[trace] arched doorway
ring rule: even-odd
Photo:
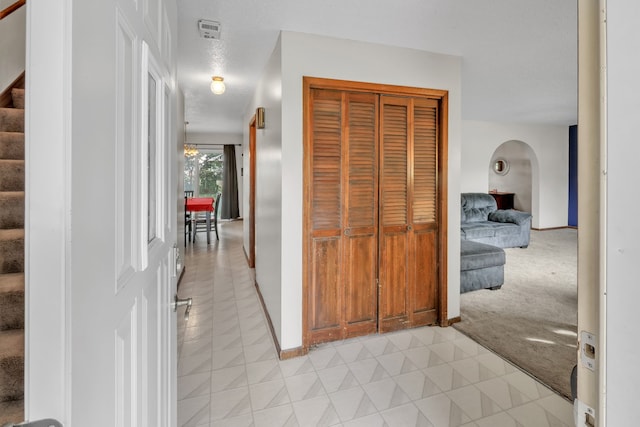
[[[502,143],[494,152],[488,166],[488,179],[489,191],[514,193],[514,209],[532,213],[535,221],[538,203],[538,165],[537,158],[533,150],[527,143],[516,140],[512,140]],[[537,225],[534,221],[533,226]]]

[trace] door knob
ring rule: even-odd
[[[192,298],[186,298],[180,299],[176,293],[174,297],[174,301],[172,304],[173,311],[176,312],[178,308],[182,306],[186,306],[184,321],[188,321],[189,319],[190,310],[192,306]]]
[[[407,226],[407,231],[411,231],[412,230],[412,226],[410,225]]]

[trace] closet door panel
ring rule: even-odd
[[[378,97],[372,94],[345,93],[346,124],[343,141],[344,168],[346,172],[343,183],[345,198],[344,226],[343,236],[345,259],[343,267],[344,281],[344,299],[346,336],[351,336],[374,332],[377,325],[377,177],[378,170],[377,163],[377,132]]]
[[[342,309],[341,269],[343,264],[342,243],[342,208],[342,93],[335,91],[313,90],[311,106],[311,141],[309,149],[310,161],[310,200],[309,213],[310,237],[309,260],[310,266],[308,283],[307,318],[310,342],[321,342],[341,337]]]
[[[307,292],[309,344],[375,332],[377,325],[377,181],[378,95],[329,90],[312,90],[311,95],[310,199],[311,249],[310,285]]]
[[[437,174],[438,151],[437,140],[437,101],[424,99],[413,99],[413,134],[412,155],[413,185],[412,189],[411,212],[412,245],[410,257],[413,261],[411,265],[411,276],[409,282],[412,319],[412,326],[417,326],[435,323],[437,319],[437,288],[438,272],[437,251],[438,245],[437,232],[438,228],[437,207],[437,191],[438,187]]]
[[[381,159],[380,248],[381,284],[380,291],[381,305],[380,320],[381,330],[390,330],[402,327],[412,327],[434,323],[436,319],[437,273],[437,192],[438,188],[437,175],[437,102],[429,99],[383,96],[381,102]],[[398,244],[398,239],[403,239],[403,245]],[[405,274],[398,274],[401,268]]]
[[[380,224],[380,244],[379,251],[380,279],[379,330],[383,332],[407,327],[408,317],[408,256],[409,242],[408,238],[409,214],[409,143],[409,99],[384,96],[381,99],[380,129],[381,134],[380,161],[381,166],[380,177],[380,202],[379,206]]]

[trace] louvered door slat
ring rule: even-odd
[[[414,104],[414,139],[413,144],[414,150],[413,201],[412,205],[413,211],[413,223],[436,222],[437,193],[437,105],[430,105],[429,100],[416,100]]]
[[[348,224],[349,228],[360,227],[374,227],[377,210],[375,192],[376,188],[377,170],[376,140],[377,134],[376,106],[375,102],[376,98],[372,97],[369,102],[359,102],[353,101],[349,102],[349,115],[348,119],[349,133],[349,172],[349,181],[348,185],[349,191],[349,205]]]
[[[406,105],[392,105],[384,104],[382,113],[383,117],[382,142],[383,175],[382,201],[381,210],[382,226],[397,225],[405,225],[407,220],[407,145],[408,131],[407,127],[408,113]]]
[[[336,230],[341,228],[341,181],[342,177],[341,152],[341,131],[342,127],[341,112],[341,93],[334,91],[314,91],[314,97],[312,119],[312,169],[313,173],[312,182],[312,226],[314,231],[325,230]]]

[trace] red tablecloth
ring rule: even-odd
[[[214,208],[213,209],[213,204],[214,198],[187,198],[186,211],[208,211],[212,212]]]

